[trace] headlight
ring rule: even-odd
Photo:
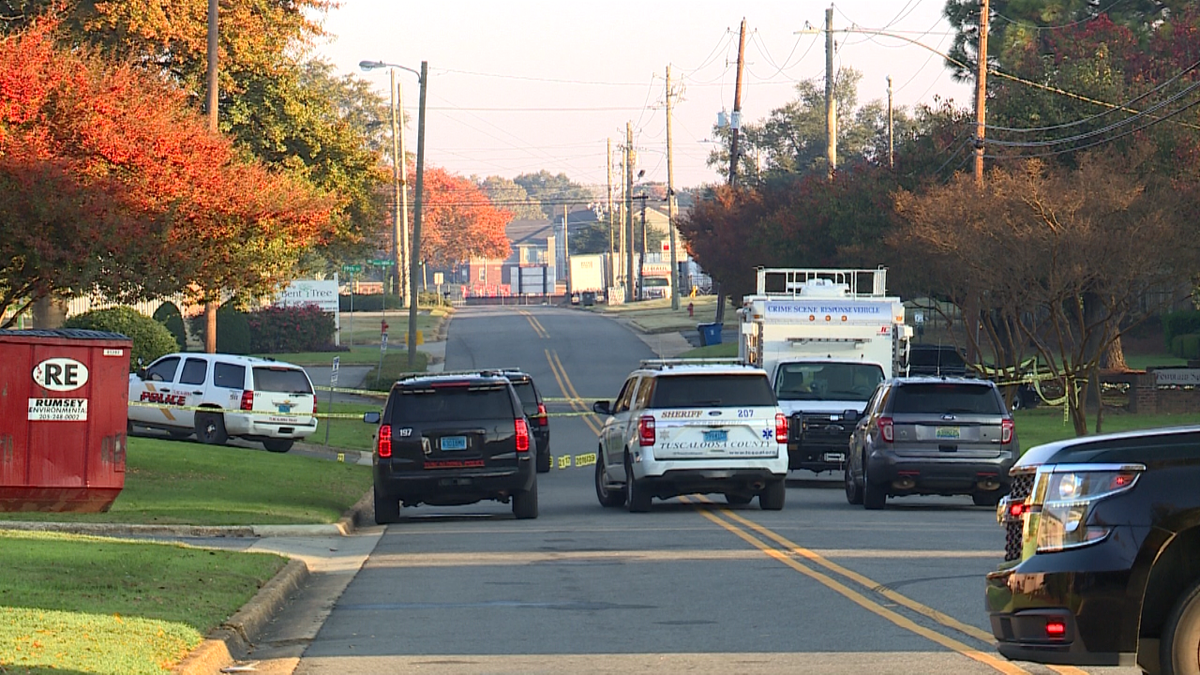
[[[1101,500],[1131,489],[1144,469],[1144,465],[1061,465],[1041,467],[1028,505],[1031,516],[1026,521],[1025,543],[1036,542],[1036,553],[1054,552],[1084,546],[1102,541],[1111,531],[1111,527],[1087,523],[1095,506]]]

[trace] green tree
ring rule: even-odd
[[[562,215],[563,206],[586,205],[595,200],[590,190],[573,182],[563,172],[555,175],[543,170],[537,173],[529,173],[516,176],[512,181],[524,188],[529,197],[540,203],[543,216],[552,220]]]
[[[491,176],[481,179],[472,175],[471,180],[477,184],[487,195],[493,205],[512,212],[514,218],[523,219],[540,220],[546,216],[539,201],[531,197],[523,186],[510,179],[497,176]]]

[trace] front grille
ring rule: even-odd
[[[1005,561],[1017,560],[1021,557],[1023,546],[1023,519],[1005,522],[1006,532]],[[1036,474],[1032,472],[1023,472],[1012,475],[1011,487],[1009,497],[1010,501],[1024,500],[1031,494]]]

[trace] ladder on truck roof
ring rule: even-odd
[[[787,268],[757,268],[757,295],[772,297],[795,297],[800,295],[805,284],[817,280],[838,285],[844,285],[851,296],[864,298],[873,297],[886,297],[886,268],[881,267],[874,269],[829,269],[815,268],[809,269]]]

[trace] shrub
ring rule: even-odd
[[[353,299],[353,311],[370,311],[375,312],[383,310],[385,301],[387,310],[397,310],[402,309],[403,305],[401,297],[393,294],[372,294],[368,295],[354,294]],[[339,308],[341,312],[350,312],[351,295],[339,295]]]
[[[164,325],[130,307],[116,307],[86,312],[68,319],[62,327],[67,328],[96,330],[123,334],[131,339],[132,345],[130,365],[131,369],[138,369],[138,359],[147,364],[162,355],[178,351],[174,336]]]
[[[283,307],[270,306],[251,313],[247,316],[250,333],[250,345],[252,353],[286,353],[334,350],[333,340],[336,328],[333,316],[324,312],[314,304]]]
[[[185,326],[181,312],[177,306],[171,302],[165,302],[156,309],[153,315],[153,319],[164,325],[174,337],[178,346],[178,350],[182,351],[186,350],[187,342],[187,335]]]
[[[1179,358],[1192,359],[1200,359],[1200,334],[1192,334],[1176,335],[1171,342],[1171,353]]]
[[[251,353],[250,342],[250,330],[246,314],[237,309],[232,300],[223,304],[217,311],[217,339],[216,350],[221,353],[246,355]],[[194,334],[199,335],[201,340],[207,344],[207,324],[205,315],[203,313],[192,319],[192,329]]]
[[[1173,350],[1176,336],[1200,333],[1200,311],[1192,310],[1164,313],[1162,319],[1164,338],[1167,346]]]

